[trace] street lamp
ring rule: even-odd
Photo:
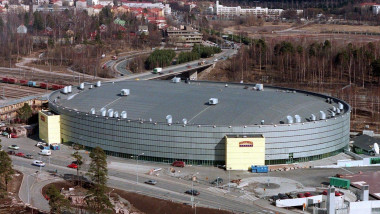
[[[33,173],[27,176],[27,184],[28,194],[27,199],[29,205],[30,203],[30,193],[29,180],[29,176],[32,176],[36,174],[37,173]]]
[[[139,156],[141,156],[145,154],[143,153],[140,154],[135,156],[136,158],[137,163],[136,168],[136,182],[138,185],[139,180],[138,169],[138,162]],[[130,157],[134,158],[134,156],[132,156]]]

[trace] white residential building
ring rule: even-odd
[[[215,15],[234,16],[247,16],[251,15],[258,16],[268,16],[266,15],[273,16],[280,16],[281,14],[284,10],[282,9],[271,9],[259,7],[249,8],[241,8],[240,6],[232,7],[224,6],[220,4],[219,5],[219,1],[216,1],[215,7],[214,10],[207,9],[209,10],[207,11],[212,11],[217,14]],[[297,14],[301,14],[304,10],[297,10]]]

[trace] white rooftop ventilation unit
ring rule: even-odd
[[[292,124],[293,122],[293,117],[289,115],[285,118],[287,118],[287,124]]]
[[[95,115],[96,110],[94,109],[96,108],[91,108],[90,113],[94,115]]]
[[[170,124],[172,123],[172,116],[171,115],[167,115],[166,118],[167,123]]]
[[[182,121],[184,125],[187,125],[187,119],[185,117]]]
[[[178,83],[181,82],[181,78],[177,77],[173,77],[175,78],[172,78],[172,82],[174,83]]]
[[[263,120],[261,120],[261,125],[264,125],[265,121]]]
[[[210,98],[209,101],[209,105],[214,105],[218,104],[218,99],[216,98]]]
[[[126,111],[122,111],[121,114],[121,118],[126,119],[127,117],[127,112]]]
[[[62,90],[63,93],[66,94],[68,93],[68,86],[65,86]]]
[[[96,87],[100,87],[101,85],[101,81],[97,81],[96,83]]]
[[[79,89],[82,90],[84,90],[84,83],[80,83]]]
[[[68,93],[72,93],[72,86],[70,84],[68,87],[67,85]]]
[[[311,118],[310,116],[311,121],[315,121],[316,120],[316,116],[313,114],[311,114]]]
[[[325,120],[326,118],[326,114],[322,111],[320,111],[320,120]]]
[[[344,108],[343,104],[339,102],[338,105],[340,106],[338,108],[341,110],[345,109]]]
[[[104,116],[106,116],[107,109],[103,107],[103,108],[100,109],[101,115],[102,116],[106,117]]]
[[[332,106],[332,111],[335,112],[336,112],[336,107],[334,106]]]
[[[121,92],[121,96],[126,96],[130,95],[130,89],[122,89]]]
[[[263,91],[264,90],[263,85],[264,84],[256,84],[255,87],[258,91]]]
[[[296,123],[301,123],[301,117],[298,115],[293,116],[295,117]]]
[[[114,115],[112,115],[116,118],[120,117],[119,116],[119,115],[118,111],[114,111]]]
[[[334,117],[335,117],[335,112],[331,112],[331,116]]]
[[[113,109],[109,109],[108,112],[108,117],[113,117],[114,115],[114,110]]]
[[[336,113],[339,114],[341,113],[341,111],[338,107]]]

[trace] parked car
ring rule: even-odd
[[[309,192],[308,192],[304,193],[304,195],[305,197],[309,197],[314,196]]]
[[[119,58],[116,56],[112,56],[111,60],[112,59],[113,60],[117,60]]]
[[[44,142],[39,142],[34,146],[38,147],[42,146],[46,146],[47,144]]]
[[[335,191],[335,196],[341,196],[345,194],[343,192]]]
[[[18,138],[17,134],[15,133],[11,133],[10,136],[11,134],[11,138]]]
[[[297,197],[296,193],[291,193],[293,192],[289,193],[286,193],[287,196],[291,199],[297,198]]]
[[[34,155],[28,154],[24,156],[25,158],[29,159],[33,159],[35,157],[33,156]]]
[[[299,198],[305,198],[305,197],[303,193],[298,193],[297,196]]]
[[[179,167],[185,167],[185,162],[181,161],[174,161],[172,164],[172,166]]]
[[[67,167],[75,169],[79,168],[78,167],[78,165],[73,163],[72,163],[67,166]]]
[[[17,153],[14,155],[21,157],[25,157],[25,154],[21,152]]]
[[[192,67],[189,65],[186,67],[190,69]]]
[[[167,73],[173,73],[175,71],[171,70]]]
[[[326,191],[325,189],[322,193],[322,195],[327,195],[328,193],[327,189]]]
[[[219,177],[217,178],[210,183],[212,184],[219,184],[223,183],[223,179]]]
[[[50,156],[51,154],[51,150],[47,150],[46,149],[42,150],[37,154],[41,155]]]
[[[278,195],[280,199],[288,199],[290,198],[286,195],[282,193],[279,193]]]
[[[191,189],[193,190],[187,190],[185,193],[190,195],[197,196],[200,194],[197,190]]]
[[[7,153],[10,155],[15,155],[15,152],[13,151],[8,151]]]
[[[147,184],[154,185],[158,184],[157,183],[157,181],[155,180],[149,180],[144,182]]]
[[[32,165],[40,167],[44,167],[45,165],[46,164],[42,161],[38,160],[34,160],[32,164]]]
[[[214,62],[217,62],[218,60],[219,59],[214,59]]]
[[[278,200],[279,199],[281,198],[277,195],[275,195],[270,198],[270,199],[274,201]]]
[[[9,149],[18,150],[19,148],[20,147],[16,145],[12,145],[8,147]]]

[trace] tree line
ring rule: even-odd
[[[177,64],[185,63],[188,62],[200,59],[201,58],[207,58],[213,56],[213,55],[221,52],[221,50],[219,47],[207,46],[195,44],[193,47],[191,52],[182,52],[178,55]]]
[[[380,44],[371,42],[358,44],[350,43],[345,45],[339,44],[335,41],[325,40],[324,42],[286,41],[275,41],[273,40],[267,41],[263,39],[252,39],[250,43],[242,49],[234,59],[229,71],[232,72],[235,80],[254,75],[256,71],[263,72],[275,72],[276,74],[273,78],[280,81],[312,83],[354,83],[363,87],[367,84],[379,83],[378,77],[380,76]]]
[[[172,62],[176,54],[174,50],[154,50],[145,61],[145,68],[149,70],[150,70],[156,67],[165,67],[171,65]]]

